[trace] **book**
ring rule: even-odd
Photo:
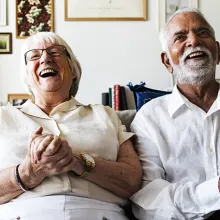
[[[109,104],[109,93],[102,93],[102,103],[104,106],[108,106]]]
[[[120,109],[120,85],[116,84],[118,85],[114,85],[114,98],[113,96],[114,102],[114,109],[117,111],[121,110]]]
[[[109,106],[112,107],[112,88],[109,88]]]
[[[120,86],[120,110],[128,110],[127,100],[126,96],[125,87],[124,86]]]

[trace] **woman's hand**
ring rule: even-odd
[[[42,134],[43,129],[41,128],[35,132],[31,138],[30,149],[31,159],[33,163],[38,164],[38,163],[44,167],[47,174],[47,176],[55,175],[73,170],[75,172],[81,174],[84,170],[84,166],[81,164],[79,164],[79,160],[72,154],[72,150],[67,141],[66,140],[62,140],[60,137],[49,134]]]

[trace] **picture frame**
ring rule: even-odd
[[[6,0],[0,0],[0,26],[4,26],[8,23],[6,22],[7,16],[6,18],[7,11]]]
[[[28,1],[16,0],[16,38],[25,38],[34,34],[35,33],[42,31],[54,31],[54,0],[42,0]]]
[[[9,102],[14,106],[19,106],[25,103],[30,97],[28,94],[8,94],[8,102]]]
[[[65,21],[143,21],[147,20],[147,0],[125,0],[127,1],[121,0],[65,0]]]
[[[174,13],[175,12],[177,8],[186,7],[199,8],[199,0],[157,0],[158,15],[158,19],[157,26],[158,31],[160,31],[160,30],[163,26],[167,20],[167,14],[169,13],[170,15]],[[169,10],[169,11],[167,10],[168,8]]]
[[[0,33],[0,54],[12,54],[12,33]]]

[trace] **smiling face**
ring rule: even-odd
[[[213,79],[215,72],[215,67],[219,60],[218,55],[219,51],[218,44],[215,40],[215,38],[210,27],[204,19],[199,15],[193,12],[187,12],[175,16],[170,22],[168,26],[168,42],[169,54],[162,54],[163,63],[164,63],[170,72],[176,74],[177,80],[180,84],[203,84]]]
[[[44,50],[41,57],[36,60],[31,60],[31,61],[27,59],[27,64],[26,66],[28,74],[28,83],[32,90],[35,97],[40,94],[50,92],[61,93],[65,97],[69,96],[69,91],[74,77],[72,73],[71,68],[68,61],[68,57],[66,52],[59,56],[51,56]],[[46,49],[55,45],[51,43],[40,43],[36,43],[32,44],[30,50],[35,49]]]

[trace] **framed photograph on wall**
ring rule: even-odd
[[[6,4],[6,0],[0,0],[0,24],[1,26],[6,25],[6,18],[7,20],[6,16],[7,12],[6,10],[7,10]]]
[[[139,21],[143,21],[147,19],[147,0],[90,0],[65,0],[65,20],[68,21]]]
[[[157,27],[159,31],[163,26],[165,23],[174,12],[179,9],[185,7],[199,8],[199,5],[198,0],[157,0],[158,8],[158,22]]]
[[[54,18],[54,0],[40,0],[30,1],[16,0],[16,38],[25,38],[35,33],[43,31],[54,31],[54,24],[53,26]]]
[[[0,33],[0,54],[11,54],[12,52],[12,33]]]
[[[19,106],[25,103],[30,97],[28,94],[8,94],[8,102],[9,102],[14,106]]]

